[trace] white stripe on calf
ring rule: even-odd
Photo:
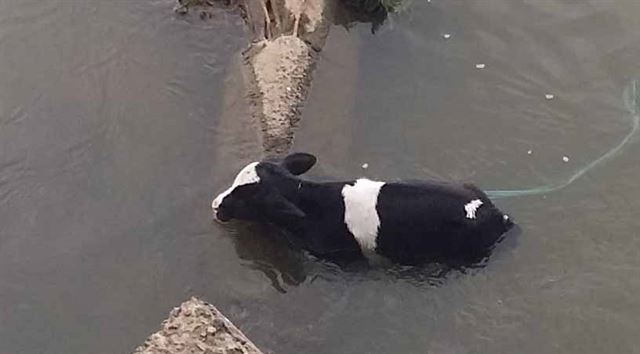
[[[346,184],[342,190],[342,195],[344,200],[345,208],[344,222],[349,230],[353,235],[363,251],[374,251],[376,247],[376,241],[380,224],[379,217],[376,208],[378,198],[381,187],[386,183],[363,179],[359,179],[353,186]]]

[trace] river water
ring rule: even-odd
[[[243,25],[236,15],[216,9],[211,20],[173,15],[173,1],[0,0],[0,353],[128,353],[156,328],[169,310],[192,294],[216,304],[265,351],[284,353],[637,353],[640,293],[640,193],[637,137],[567,186],[549,193],[500,199],[496,202],[518,222],[523,232],[501,244],[485,268],[436,280],[401,271],[339,269],[293,250],[268,228],[255,225],[220,226],[211,222],[210,199],[229,184],[238,168],[260,155],[254,126],[244,105],[239,53],[246,45]],[[432,177],[471,180],[485,190],[519,190],[562,183],[620,143],[632,127],[633,116],[624,93],[640,74],[640,2],[630,1],[521,1],[503,0],[415,2],[372,35],[368,26],[333,28],[322,57],[294,149],[314,152],[320,160],[311,175],[317,178],[350,178],[359,175],[383,179]]]

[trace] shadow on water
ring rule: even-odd
[[[371,264],[363,258],[337,261],[329,261],[314,256],[305,251],[294,239],[274,226],[266,224],[237,222],[220,225],[224,230],[223,234],[231,238],[239,258],[247,262],[246,266],[262,273],[269,279],[273,288],[279,292],[286,293],[288,287],[301,285],[306,281],[313,282],[317,280],[336,281],[347,279],[354,281],[377,280],[387,282],[403,281],[418,286],[436,287],[441,285],[450,279],[473,274],[485,268],[493,259],[515,248],[523,230],[517,225],[505,234],[493,248],[489,250],[481,261],[474,263],[447,264],[430,262],[416,266],[405,266],[384,262]]]

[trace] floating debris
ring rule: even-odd
[[[546,95],[545,93],[545,99],[550,100],[554,99],[555,96],[552,94],[547,93]]]
[[[442,34],[442,36],[444,39],[448,39],[451,38],[451,34],[449,33],[446,33]]]
[[[569,157],[565,156],[562,157],[564,158],[562,158],[565,163],[568,162],[569,162]]]
[[[362,166],[363,169],[367,169],[369,167],[368,163],[364,163]]]
[[[476,69],[483,69],[487,66],[486,65],[482,63],[479,63],[475,65]]]

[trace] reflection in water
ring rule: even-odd
[[[303,252],[291,242],[286,236],[270,225],[255,223],[233,222],[224,226],[225,234],[232,238],[238,257],[249,262],[248,267],[261,271],[269,279],[276,290],[285,293],[287,285],[298,285],[305,281],[307,277],[305,266],[305,260]]]
[[[315,257],[303,250],[296,240],[274,226],[268,224],[233,221],[222,226],[226,234],[233,240],[237,254],[242,259],[248,261],[247,266],[261,272],[270,280],[273,287],[281,293],[287,293],[287,287],[300,285],[308,279],[311,283],[320,278],[328,281],[351,280],[374,280],[387,282],[406,281],[417,286],[440,286],[448,279],[479,271],[486,266],[495,253],[507,252],[514,249],[523,231],[517,224],[499,240],[494,248],[488,251],[481,262],[453,264],[427,263],[417,266],[403,266],[385,262],[369,262],[365,258],[345,260],[341,262],[330,261]]]

